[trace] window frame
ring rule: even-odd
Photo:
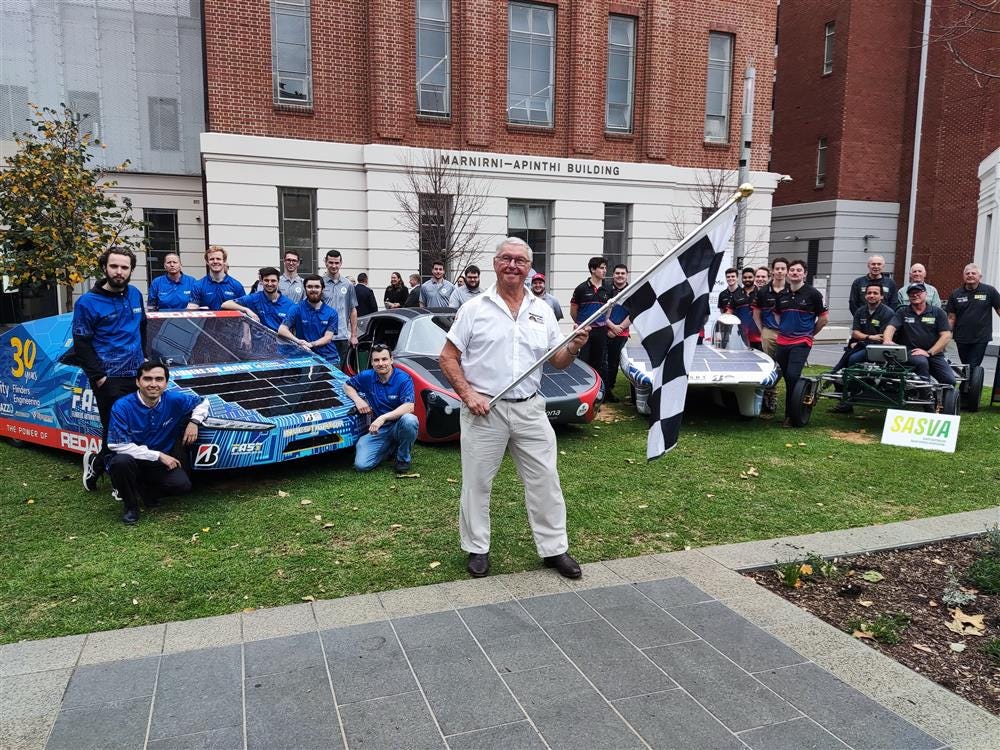
[[[817,144],[817,154],[816,165],[815,188],[821,188],[825,187],[825,181],[827,170],[827,161],[828,139],[825,137],[819,137]]]
[[[551,243],[552,239],[553,201],[523,199],[507,199],[507,236],[520,238],[526,242],[532,250],[532,267],[536,273],[540,273],[546,276],[548,286],[552,287],[552,278],[549,269],[549,259],[552,254]],[[510,221],[511,207],[523,207],[525,214],[525,229],[512,229]],[[541,208],[545,213],[545,228],[530,227],[531,209]],[[536,247],[539,243],[535,239],[538,232],[544,233],[541,251]]]
[[[448,239],[452,226],[453,213],[455,209],[455,196],[447,193],[418,193],[418,250],[421,279],[423,281],[431,277],[431,269],[435,262],[442,262],[445,266],[446,277],[449,271],[448,254]],[[439,233],[435,242],[434,233]]]
[[[622,134],[632,134],[634,125],[634,108],[638,18],[620,14],[610,14],[608,22],[608,59],[606,81],[605,114],[605,131],[609,133]],[[627,80],[628,90],[627,102],[623,104],[615,101],[614,105],[626,107],[627,117],[627,123],[625,127],[611,125],[611,112],[612,104],[611,97],[612,63],[613,47],[623,45],[614,45],[612,41],[612,25],[616,22],[628,22],[631,26],[631,47],[627,50],[629,67],[627,79],[613,79],[617,80]]]
[[[731,115],[735,47],[735,34],[721,31],[710,31],[708,36],[705,96],[704,141],[708,143],[726,144],[730,143]],[[728,74],[724,76],[724,88],[722,92],[724,102],[721,113],[710,112],[710,101],[712,92],[710,88],[711,74],[713,70],[721,67]],[[712,59],[712,37],[725,38],[728,42],[728,59],[724,61]],[[715,136],[709,134],[709,123],[713,118],[717,120],[721,117],[723,124],[722,130],[725,135]]]
[[[451,118],[451,0],[442,0],[445,11],[445,17],[443,21],[439,19],[423,19],[420,14],[421,4],[420,0],[416,0],[415,55],[416,110],[418,115],[428,117]],[[424,109],[422,105],[422,85],[431,85],[422,83],[420,76],[421,44],[421,31],[438,31],[444,34],[445,42],[444,46],[445,50],[444,55],[435,67],[442,64],[445,70],[445,80],[444,88],[441,93],[445,107],[441,110]]]
[[[557,28],[557,16],[555,7],[537,3],[512,0],[508,3],[507,79],[506,81],[507,91],[506,112],[508,125],[521,127],[552,129],[555,124],[555,55]],[[516,7],[528,9],[533,13],[548,13],[551,18],[551,34],[548,38],[548,85],[544,88],[548,90],[547,121],[532,120],[533,107],[530,100],[541,99],[531,93],[531,79],[534,69],[530,67],[531,52],[535,46],[547,46],[541,42],[534,42],[537,36],[534,31],[525,32],[517,31],[512,28],[514,15],[512,11]],[[522,96],[523,107],[512,107],[512,96],[518,96],[511,93],[512,71],[525,69],[512,67],[512,47],[513,43],[527,43],[529,47],[528,87],[529,91]],[[511,112],[521,108],[527,115],[526,119],[513,119]],[[527,39],[518,39],[515,35],[528,35]]]
[[[312,188],[289,186],[277,186],[278,233],[278,250],[279,256],[276,265],[284,274],[283,258],[286,250],[294,249],[300,253],[301,259],[298,274],[303,275],[318,273],[317,248],[317,190]],[[311,246],[307,248],[295,245],[286,246],[286,226],[287,222],[307,222],[311,225],[309,234]],[[293,218],[286,216],[285,205],[285,197],[297,192],[299,197],[304,196],[308,197],[310,202],[309,211],[310,215],[309,219]]]
[[[287,106],[312,108],[314,101],[314,97],[311,65],[312,61],[311,36],[311,0],[270,0],[271,28],[272,89],[273,103],[277,106]],[[306,71],[282,71],[279,65],[278,44],[298,44],[298,42],[286,42],[278,39],[278,18],[282,15],[300,17],[304,19],[304,40],[301,46],[305,48]],[[305,90],[305,99],[282,96],[281,83],[283,79],[303,80]]]
[[[836,30],[836,21],[830,21],[824,25],[824,43],[823,66],[823,75],[830,75],[833,71],[833,63],[835,42]]]
[[[147,283],[151,283],[154,279],[167,274],[163,267],[162,258],[171,253],[179,254],[179,237],[178,214],[177,209],[155,208],[143,208],[144,235],[143,239],[146,247],[146,257]],[[157,235],[164,235],[168,236],[172,234],[171,244],[170,248],[158,248],[154,249],[150,230],[152,221],[151,217],[154,213],[172,217],[172,233],[156,230]],[[154,268],[154,261],[159,258],[159,268]]]
[[[615,266],[620,263],[628,265],[630,230],[631,205],[620,203],[604,203],[603,250],[602,254],[608,261],[608,271],[609,277]],[[622,226],[621,230],[608,228],[608,216],[610,210],[616,210],[620,212]],[[616,241],[620,248],[609,250],[609,240],[616,235],[620,238]]]

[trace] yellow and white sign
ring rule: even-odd
[[[955,451],[961,416],[927,413],[893,409],[888,409],[882,435],[882,444],[902,446],[953,453]]]

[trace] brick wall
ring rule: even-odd
[[[208,0],[204,1],[209,131],[357,143],[379,143],[607,160],[666,163],[683,166],[735,168],[738,160],[743,65],[752,59],[757,69],[752,169],[766,169],[776,8],[775,0],[754,0],[737,3],[709,0],[552,0],[547,5],[556,8],[554,127],[537,128],[509,125],[506,118],[507,0],[451,0],[452,114],[447,120],[417,116],[415,98],[415,0],[312,0],[312,67],[315,104],[308,110],[273,105],[272,93],[269,3],[265,0]],[[633,134],[606,134],[604,128],[607,51],[607,17],[610,12],[638,17]],[[736,34],[729,145],[703,143],[708,31],[722,31]]]

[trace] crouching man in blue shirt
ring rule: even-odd
[[[368,432],[359,439],[356,445],[355,469],[362,472],[371,470],[395,451],[394,469],[399,474],[411,469],[411,450],[418,431],[418,421],[414,413],[414,387],[412,379],[407,373],[394,369],[390,347],[377,343],[371,350],[371,368],[350,378],[344,386],[347,396],[352,399],[360,414],[373,416]]]
[[[198,428],[209,414],[209,400],[175,390],[167,390],[170,370],[159,362],[146,361],[139,367],[136,379],[138,391],[116,401],[112,409],[108,437],[108,446],[113,455],[108,464],[108,470],[115,493],[124,504],[123,523],[130,524],[138,523],[140,499],[148,508],[157,505],[160,498],[190,492],[191,484],[187,469],[178,455],[186,457],[183,448],[194,443],[198,436]]]

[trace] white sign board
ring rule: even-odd
[[[953,453],[955,451],[961,416],[938,414],[892,409],[887,409],[882,436],[882,444],[909,447]]]

